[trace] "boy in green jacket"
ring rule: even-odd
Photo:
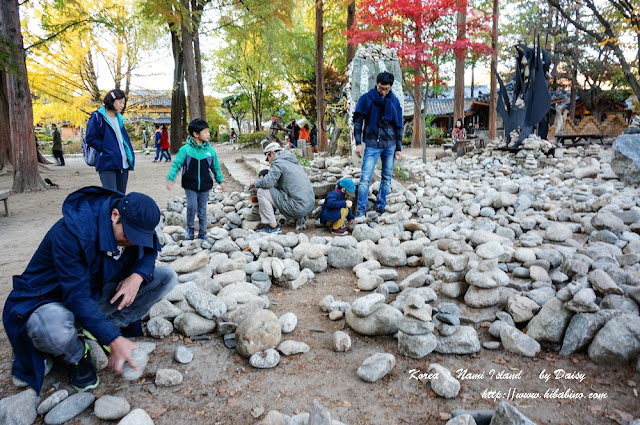
[[[195,216],[197,211],[199,223],[199,231],[198,238],[204,240],[207,232],[207,205],[209,192],[213,186],[214,180],[219,183],[223,191],[225,191],[222,174],[216,153],[208,142],[210,137],[208,122],[197,117],[188,125],[189,136],[185,145],[180,148],[168,174],[166,186],[168,190],[172,189],[174,181],[179,169],[182,168],[182,186],[185,190],[187,202],[187,226],[186,239],[190,240],[194,239],[195,227]]]

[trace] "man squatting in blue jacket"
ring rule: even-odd
[[[78,334],[76,323],[102,345],[110,348],[109,366],[117,373],[121,373],[125,362],[136,368],[131,353],[138,346],[124,336],[142,336],[141,319],[154,304],[173,288],[177,281],[176,273],[168,266],[153,268],[160,246],[155,230],[160,218],[160,212],[155,202],[147,195],[133,192],[127,195],[100,187],[85,187],[69,195],[62,206],[63,217],[48,232],[22,275],[13,277],[13,289],[7,299],[3,314],[3,324],[14,351],[13,374],[39,392],[43,384],[46,354],[58,357],[71,366],[71,385],[78,390],[89,390],[98,386],[99,380],[90,358],[88,345]]]

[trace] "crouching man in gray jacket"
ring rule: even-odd
[[[261,221],[266,226],[256,231],[274,234],[280,234],[281,230],[276,220],[274,207],[278,209],[285,218],[296,221],[296,230],[304,230],[307,216],[311,213],[315,204],[315,198],[311,183],[305,171],[299,163],[295,155],[287,151],[283,151],[279,143],[271,142],[263,148],[267,160],[271,165],[269,172],[263,179],[254,180],[250,182],[251,187],[258,188],[257,194]]]

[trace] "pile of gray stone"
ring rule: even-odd
[[[249,314],[269,306],[267,294],[271,283],[290,289],[298,288],[329,267],[355,270],[355,286],[361,291],[375,291],[354,306],[334,300],[321,304],[332,320],[346,319],[354,330],[365,335],[397,335],[401,352],[412,358],[428,354],[434,338],[468,337],[466,348],[448,348],[453,351],[476,352],[481,348],[473,327],[441,323],[437,334],[430,323],[432,310],[438,311],[438,301],[461,303],[472,310],[487,310],[490,322],[496,322],[492,333],[505,349],[525,355],[536,355],[542,341],[567,354],[586,349],[595,361],[618,362],[632,360],[640,351],[640,337],[632,329],[637,328],[640,291],[640,200],[636,190],[617,179],[610,166],[611,151],[578,147],[563,150],[531,135],[520,152],[497,155],[492,149],[458,158],[448,157],[425,164],[415,160],[407,163],[415,182],[405,187],[394,181],[384,214],[369,213],[366,222],[356,226],[352,236],[332,238],[292,233],[274,236],[255,233],[245,223],[251,202],[243,193],[212,193],[208,220],[220,227],[211,228],[206,242],[184,241],[184,229],[178,225],[178,199],[170,201],[159,229],[164,247],[158,260],[170,263],[180,274],[181,285],[164,300],[173,306],[167,319],[183,334],[206,333],[218,327],[220,332],[231,333]],[[359,172],[343,159],[319,156],[308,171],[318,181],[331,177],[330,188],[345,175],[358,180]],[[398,284],[396,269],[405,266],[423,267]],[[188,325],[193,319],[206,326],[190,330]],[[166,336],[171,328],[163,321],[163,330],[155,336]],[[371,185],[372,200],[379,189],[379,181]],[[535,167],[525,167],[527,158],[535,160]],[[197,300],[208,299],[209,311]],[[395,301],[388,304],[389,294],[397,294]]]

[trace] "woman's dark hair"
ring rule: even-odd
[[[460,128],[464,128],[464,124],[461,118],[459,118],[456,120],[456,124],[455,125],[457,129],[457,125],[459,121],[460,124]]]
[[[376,82],[383,85],[393,85],[395,79],[393,74],[390,73],[385,71],[378,74]]]
[[[114,89],[109,91],[103,100],[104,105],[107,110],[115,110],[113,102],[118,99],[125,99],[125,105],[122,112],[126,109],[126,97],[123,91],[119,89]]]
[[[162,124],[162,130],[164,130],[162,131],[167,130],[166,124]]]
[[[188,128],[189,136],[193,136],[193,133],[200,133],[202,130],[210,128],[208,124],[205,120],[200,118],[196,118],[189,123]]]
[[[310,128],[308,124],[305,124],[304,127],[305,129],[309,130]]]

